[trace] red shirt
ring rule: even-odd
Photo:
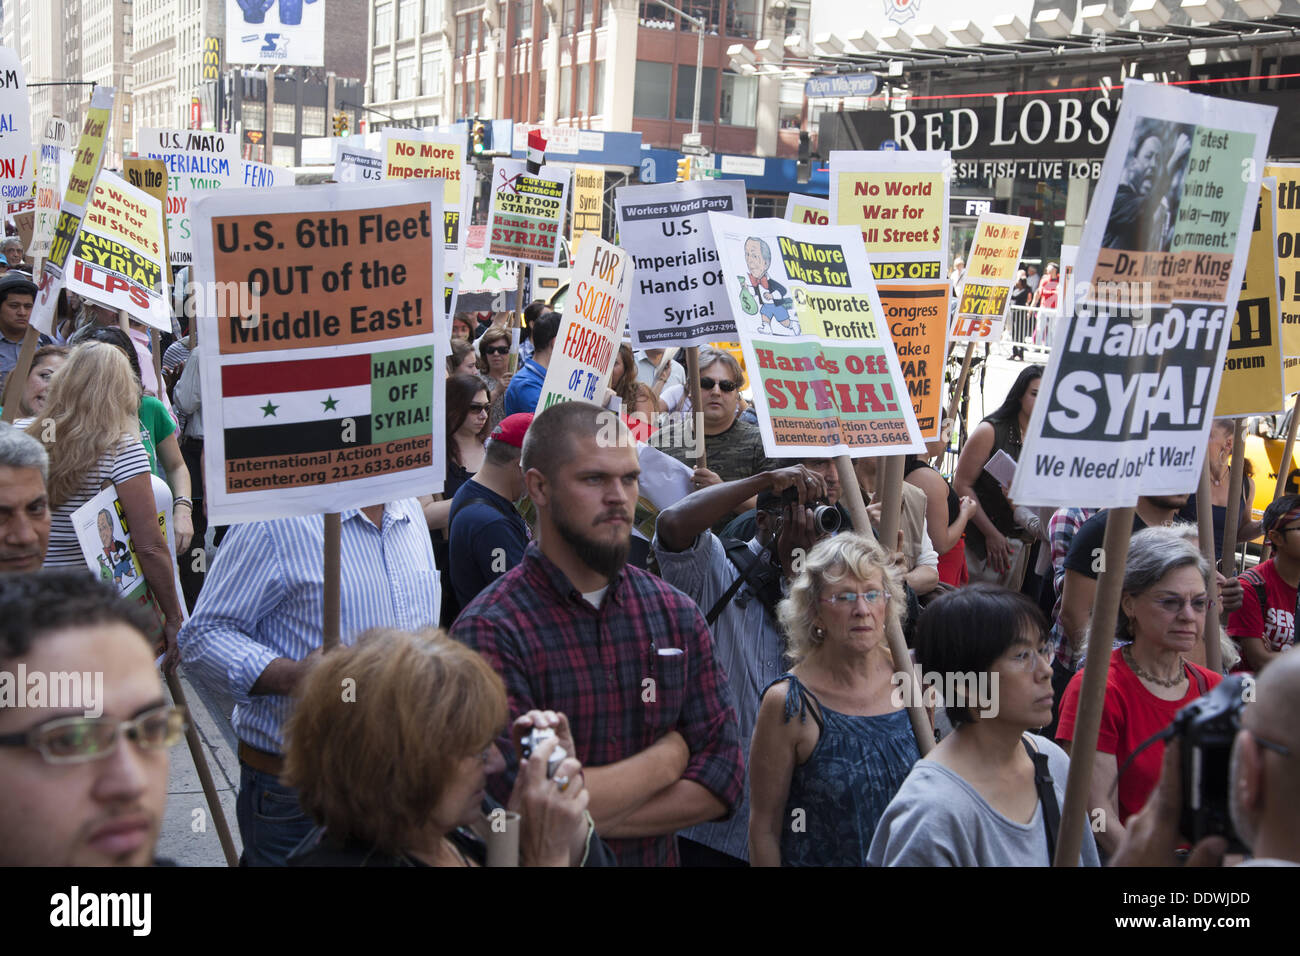
[[[1178,710],[1202,695],[1194,675],[1200,673],[1207,692],[1223,679],[1220,675],[1189,662],[1185,665],[1191,673],[1187,694],[1180,700],[1161,700],[1148,690],[1124,661],[1121,648],[1113,651],[1108,672],[1106,692],[1096,751],[1116,756],[1118,770],[1140,744],[1169,726]],[[1118,802],[1121,825],[1142,808],[1159,779],[1163,758],[1164,742],[1159,742],[1145,749],[1119,779]],[[1083,670],[1079,670],[1071,680],[1061,700],[1057,740],[1073,741]]]
[[[1278,653],[1292,646],[1295,638],[1295,625],[1294,616],[1297,605],[1297,588],[1286,583],[1276,571],[1274,560],[1270,559],[1243,573],[1241,577],[1243,605],[1229,615],[1228,635],[1237,639],[1250,638],[1263,640],[1267,649]],[[1264,589],[1265,607],[1260,607],[1256,584],[1262,581]]]
[[[1057,308],[1058,302],[1058,296],[1059,278],[1053,278],[1049,279],[1045,278],[1040,284],[1040,290],[1041,296],[1040,303],[1043,308],[1049,309],[1053,309]]]

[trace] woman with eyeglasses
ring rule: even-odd
[[[920,755],[908,716],[893,692],[894,665],[886,641],[886,629],[904,607],[902,587],[886,553],[874,541],[853,533],[843,533],[814,545],[778,611],[793,668],[764,689],[750,751],[751,814],[749,828],[751,863],[756,866],[864,866],[877,821]]]
[[[1103,810],[1107,825],[1096,834],[1103,853],[1113,854],[1124,834],[1124,823],[1143,806],[1159,778],[1164,746],[1161,742],[1144,749],[1122,773],[1118,773],[1139,745],[1169,725],[1177,711],[1214,687],[1223,677],[1186,659],[1202,640],[1209,605],[1204,580],[1209,566],[1198,548],[1175,528],[1153,527],[1136,533],[1130,543],[1115,636],[1120,646],[1112,651],[1088,806]],[[1057,739],[1068,752],[1073,738],[1083,674],[1081,669],[1071,680],[1061,700]]]
[[[916,764],[879,821],[867,858],[872,866],[1051,866],[1069,769],[1068,757],[1058,745],[1032,732],[1052,720],[1051,647],[1043,614],[1027,596],[987,583],[976,583],[941,596],[920,615],[916,635],[917,658],[926,692],[941,702],[954,730]],[[1085,831],[1079,861],[1080,866],[1099,866],[1095,842]],[[1040,768],[1051,778],[1051,790],[1035,781]]]
[[[460,610],[450,580],[450,560],[449,543],[446,536],[453,497],[462,484],[475,474],[483,464],[486,440],[489,433],[489,398],[482,379],[475,375],[455,374],[446,379],[446,477],[440,499],[425,494],[420,500],[431,535],[435,558],[442,580],[442,623],[448,627]]]
[[[494,820],[505,822],[505,810],[518,814],[520,866],[613,866],[613,853],[595,836],[581,764],[575,757],[567,718],[554,712],[532,711],[512,722],[511,736],[516,744],[535,728],[553,729],[556,738],[540,743],[520,765],[506,809],[486,797],[487,778],[506,769],[495,739],[506,728],[507,700],[503,681],[480,655],[439,631],[408,632],[376,628],[361,635],[355,645],[327,653],[303,681],[286,732],[285,777],[318,825],[289,857],[289,866],[468,867],[487,865]],[[351,679],[357,683],[356,700],[347,700],[338,690]],[[568,755],[548,771],[548,758],[561,746]]]
[[[479,370],[486,380],[489,391],[490,404],[488,430],[492,429],[505,417],[504,404],[505,393],[513,374],[509,369],[509,356],[511,344],[511,332],[504,327],[495,325],[488,328],[474,344],[479,356],[478,364]]]

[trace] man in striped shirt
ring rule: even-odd
[[[538,513],[538,539],[529,545],[521,563],[482,591],[458,618],[451,635],[479,651],[504,679],[512,717],[539,709],[562,713],[557,732],[565,749],[582,760],[592,816],[622,865],[677,865],[676,830],[730,816],[742,792],[743,770],[735,713],[726,696],[726,677],[715,660],[708,628],[696,604],[685,594],[644,571],[626,565],[640,470],[635,446],[618,416],[586,402],[565,402],[539,413],[528,430],[522,456],[526,487]],[[510,780],[503,780],[493,795],[506,796]]]
[[[320,657],[323,620],[323,519],[322,515],[235,525],[225,538],[210,569],[193,616],[178,635],[182,658],[190,673],[231,694],[237,700],[232,721],[238,739],[241,776],[237,812],[246,865],[279,866],[314,825],[299,806],[296,791],[281,784],[284,723],[290,715],[292,690]],[[439,579],[422,510],[413,498],[341,513],[341,642],[349,645],[365,630],[381,626],[413,630],[438,626],[440,607]]]

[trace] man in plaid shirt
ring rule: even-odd
[[[564,747],[582,760],[594,823],[624,865],[677,865],[676,831],[700,822],[726,819],[736,807],[742,789],[743,767],[735,713],[727,702],[724,674],[713,658],[710,631],[692,599],[652,575],[625,565],[638,489],[639,468],[635,446],[618,417],[592,404],[572,402],[555,405],[536,416],[521,453],[527,488],[538,514],[538,539],[530,544],[521,563],[482,592],[459,616],[451,635],[479,651],[504,678],[512,716],[535,710],[557,712],[554,726]]]

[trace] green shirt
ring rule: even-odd
[[[156,447],[176,431],[176,425],[165,405],[155,397],[146,395],[142,398],[138,413],[141,439],[148,456],[152,473],[166,481],[168,477],[158,464]]]

